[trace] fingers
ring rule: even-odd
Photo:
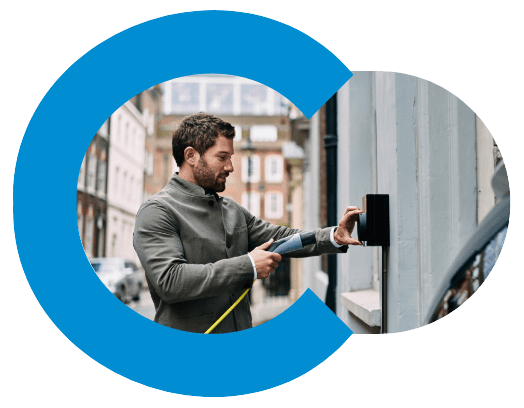
[[[279,260],[276,259],[272,257],[271,257],[267,259],[267,267],[272,269],[274,269],[270,271],[270,273],[273,272],[275,271],[273,270],[277,268],[279,264]]]
[[[257,272],[257,279],[266,279],[270,274],[274,272],[282,258],[280,254],[266,251],[267,247],[268,247],[272,244],[273,240],[271,240],[256,248],[250,253],[254,261]]]
[[[345,215],[350,211],[356,211],[354,210],[360,211],[360,209],[358,207],[354,206],[348,206],[345,211],[344,214]]]
[[[348,207],[342,219],[341,218],[341,223],[345,223],[349,221],[352,217],[357,217],[355,216],[364,212],[357,207]]]
[[[266,250],[270,247],[274,240],[273,238],[271,239],[265,243],[261,245],[260,246],[255,248],[256,249],[262,250]]]
[[[272,269],[273,267],[273,270],[277,268],[278,266],[278,262],[274,262],[274,261],[269,264],[269,265]]]
[[[348,241],[348,245],[354,245],[363,246],[362,242],[359,241],[359,240],[352,238],[351,237]]]
[[[278,267],[278,263],[272,261],[266,265],[266,267],[261,268],[257,268],[257,278],[260,279],[266,279],[270,274],[274,273],[277,267]]]
[[[271,257],[270,258],[275,261],[278,262],[279,262],[283,259],[282,258],[281,254],[275,253],[271,253]]]

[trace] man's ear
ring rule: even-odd
[[[199,155],[197,151],[192,147],[188,146],[184,151],[184,161],[193,166],[196,164],[199,159]]]

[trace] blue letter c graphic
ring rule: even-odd
[[[57,327],[79,348],[92,358],[120,375],[151,387],[180,394],[200,396],[227,396],[251,393],[271,388],[295,379],[321,363],[343,344],[352,332],[309,290],[287,311],[266,324],[242,332],[210,336],[174,330],[155,323],[135,313],[106,290],[91,268],[80,242],[76,220],[76,186],[81,161],[94,135],[107,118],[128,99],[154,85],[176,77],[206,73],[220,73],[247,77],[275,89],[294,103],[307,117],[311,117],[353,74],[328,50],[301,32],[283,24],[257,16],[234,12],[206,11],[167,16],[135,26],[107,40],[84,55],[59,78],[43,99],[30,122],[20,148],[14,180],[14,210],[15,232],[21,262],[30,285],[40,304]],[[256,350],[254,344],[265,344],[268,348],[263,353]]]

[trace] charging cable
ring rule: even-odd
[[[281,255],[299,250],[306,246],[316,244],[316,239],[313,231],[306,233],[297,233],[288,237],[276,241],[269,247],[267,251],[277,253]],[[204,333],[206,334],[211,333],[224,319],[242,300],[251,288],[247,288],[241,295],[225,313]]]

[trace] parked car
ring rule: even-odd
[[[90,261],[92,267],[97,275],[108,289],[123,302],[127,303],[140,300],[141,290],[142,292],[144,278],[142,269],[138,268],[134,262],[120,258],[92,258]]]
[[[424,323],[429,324],[445,316],[455,310],[474,294],[490,273],[502,249],[508,228],[510,211],[510,197],[509,184],[505,167],[502,161],[496,168],[492,180],[492,186],[497,198],[498,202],[479,225],[463,247],[447,272],[446,278],[432,301]]]

